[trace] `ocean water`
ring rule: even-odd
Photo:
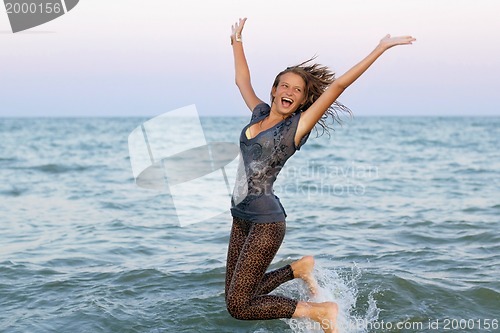
[[[287,234],[271,268],[287,264],[306,254],[314,255],[317,263],[315,273],[321,288],[317,300],[336,301],[340,306],[339,323],[343,332],[500,332],[500,117],[354,117],[330,134],[315,138],[314,132],[305,146],[289,160],[276,185],[276,191],[287,212]],[[147,118],[2,118],[0,122],[0,322],[0,332],[123,332],[159,333],[164,332],[319,332],[313,323],[303,320],[239,321],[229,317],[224,304],[225,259],[231,222],[229,212],[200,223],[182,226],[176,222],[176,213],[169,191],[141,189],[134,184],[127,142],[128,134]],[[237,142],[241,129],[249,118],[214,118],[201,119],[207,141]],[[290,281],[275,292],[304,300],[310,299],[301,281]],[[199,189],[199,196],[211,196],[208,187]]]

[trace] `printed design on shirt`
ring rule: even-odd
[[[272,140],[268,140],[258,143],[256,142],[248,145],[242,140],[240,146],[242,156],[247,156],[252,159],[245,162],[242,157],[238,178],[235,188],[235,198],[232,199],[242,209],[246,209],[252,201],[264,195],[271,195],[272,189],[272,185],[284,164],[291,155],[286,151],[290,148],[286,141],[293,142],[293,138],[289,138],[292,122],[291,117],[276,126],[273,130],[272,136]],[[272,152],[263,156],[263,150]]]

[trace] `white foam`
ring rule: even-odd
[[[339,333],[361,333],[368,332],[367,327],[378,319],[379,310],[373,297],[376,290],[370,292],[367,299],[367,305],[358,304],[358,282],[362,276],[360,268],[354,264],[349,268],[337,269],[327,268],[316,262],[314,274],[319,286],[318,293],[314,298],[311,297],[305,284],[302,280],[296,279],[291,282],[280,287],[277,292],[285,296],[309,302],[323,302],[328,301],[337,303],[339,310],[337,320],[337,324],[339,328]],[[316,322],[306,319],[284,319],[294,333],[319,333],[323,331]],[[365,308],[364,313],[360,313],[359,308]]]

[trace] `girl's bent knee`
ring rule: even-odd
[[[245,312],[242,306],[238,304],[231,302],[226,302],[226,307],[229,313],[233,318],[241,320],[245,320],[247,319],[243,312]]]

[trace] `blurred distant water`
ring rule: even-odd
[[[500,300],[500,118],[420,117],[354,117],[330,134],[317,138],[313,133],[305,146],[289,160],[274,187],[288,214],[285,240],[271,268],[287,264],[305,254],[314,254],[317,260],[316,274],[322,289],[318,300],[333,300],[340,304],[339,322],[347,332],[499,332]],[[225,309],[223,292],[226,253],[231,221],[230,213],[182,228],[177,223],[171,197],[168,192],[141,189],[134,184],[127,144],[128,133],[148,119],[132,118],[2,118],[0,125],[0,332],[285,332],[313,332],[308,322],[279,320],[243,322],[231,318]],[[237,142],[241,129],[250,118],[211,118],[201,119],[207,141]],[[291,281],[275,292],[305,300],[309,297],[300,281]],[[210,196],[210,188],[199,188],[200,194]],[[388,327],[401,322],[407,323],[405,328]]]

